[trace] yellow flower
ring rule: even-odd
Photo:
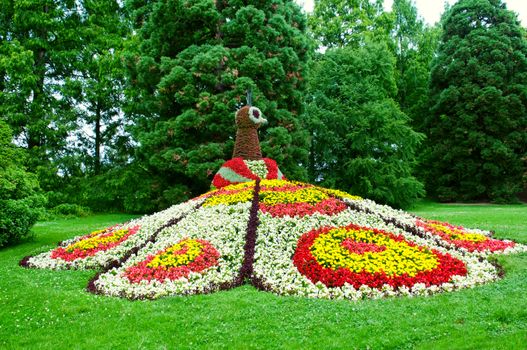
[[[482,242],[488,239],[486,236],[481,234],[467,231],[457,228],[452,228],[445,225],[440,224],[436,223],[428,223],[432,228],[441,232],[449,236],[453,240],[459,240],[470,241],[476,243]]]
[[[172,267],[183,266],[187,265],[191,262],[202,253],[203,249],[203,244],[195,240],[190,239],[186,239],[174,245],[167,249],[162,253],[154,257],[146,266],[150,268],[155,268],[160,266],[166,268]],[[185,252],[181,253],[184,248],[187,248]]]
[[[116,230],[108,234],[110,231],[107,229],[92,232],[88,237],[80,241],[71,244],[66,247],[66,251],[71,253],[77,249],[82,250],[87,250],[96,248],[102,245],[106,245],[112,243],[117,242],[129,232],[128,229],[122,229]]]

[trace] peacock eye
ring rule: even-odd
[[[264,117],[261,111],[261,110],[256,107],[250,107],[249,112],[249,118],[253,123],[258,124],[265,124],[267,121]]]

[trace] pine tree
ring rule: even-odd
[[[527,43],[524,29],[520,25],[515,14],[507,9],[500,0],[460,0],[444,15],[442,42],[432,68],[431,85],[432,114],[425,121],[424,126],[428,133],[428,146],[425,158],[428,192],[442,200],[477,200],[512,201],[521,188],[521,178],[525,168],[522,161],[527,149]]]
[[[277,160],[285,174],[290,178],[303,179],[306,173],[302,166],[307,160],[306,135],[299,127],[299,116],[302,112],[305,66],[310,50],[305,32],[306,20],[299,7],[292,1],[189,0],[183,1],[158,0],[149,2],[133,1],[128,3],[138,27],[139,50],[128,54],[128,64],[131,86],[129,92],[132,102],[128,110],[135,122],[135,134],[140,145],[136,157],[141,184],[132,195],[139,199],[136,204],[144,206],[140,210],[153,210],[202,192],[208,188],[213,175],[224,161],[231,158],[234,141],[234,112],[245,100],[246,90],[252,89],[254,102],[265,114],[269,123],[260,136],[264,155]]]
[[[423,185],[412,176],[416,153],[423,136],[415,132],[408,126],[408,118],[399,108],[394,99],[396,95],[395,68],[395,60],[386,43],[378,43],[366,42],[365,46],[356,49],[350,48],[338,48],[329,50],[313,64],[310,76],[307,113],[310,132],[312,137],[310,171],[311,180],[325,186],[338,188],[385,203],[400,207],[408,206],[417,198],[423,195]]]

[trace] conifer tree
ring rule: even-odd
[[[75,133],[76,145],[74,151],[78,165],[83,167],[90,176],[101,174],[105,164],[117,160],[111,156],[117,153],[121,145],[128,142],[124,130],[124,118],[121,110],[124,97],[124,67],[121,61],[126,38],[131,28],[117,0],[98,0],[96,1],[83,1],[81,11],[83,18],[78,33],[84,43],[80,46],[76,69],[76,74],[66,77],[66,90],[67,96],[75,107],[77,118],[77,129]]]
[[[127,4],[133,12],[138,34],[139,51],[128,53],[128,66],[130,77],[129,96],[132,102],[128,110],[135,122],[135,135],[139,144],[135,162],[140,169],[140,184],[134,194],[144,206],[141,210],[152,210],[203,192],[209,187],[212,177],[222,163],[232,156],[235,135],[234,116],[236,108],[244,104],[247,89],[252,89],[254,104],[259,107],[270,122],[261,132],[262,149],[265,156],[276,159],[287,176],[294,179],[303,179],[306,173],[302,166],[307,159],[306,136],[299,126],[299,116],[302,112],[305,66],[310,48],[305,33],[306,20],[299,7],[292,1],[191,0],[179,1],[162,0],[146,2],[133,0]]]
[[[442,42],[432,68],[431,85],[432,114],[425,120],[424,129],[428,134],[428,145],[424,170],[429,193],[442,200],[477,200],[512,201],[521,188],[521,179],[525,169],[522,159],[527,152],[527,43],[524,29],[520,25],[516,15],[507,9],[501,0],[461,0],[446,13],[442,21],[443,27]]]

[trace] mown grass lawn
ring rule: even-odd
[[[360,349],[368,348],[429,349],[526,349],[527,340],[527,254],[497,258],[507,272],[505,278],[497,282],[472,289],[424,298],[401,298],[355,302],[314,300],[291,297],[280,297],[245,286],[233,290],[207,295],[165,298],[155,301],[131,301],[85,293],[85,286],[95,272],[27,270],[19,267],[18,262],[23,256],[51,249],[57,241],[131,219],[126,215],[99,215],[90,217],[38,223],[34,229],[36,240],[0,251],[0,348],[13,349],[249,349]],[[445,220],[458,224],[495,230],[498,238],[510,238],[527,244],[527,205],[509,206],[487,205],[446,205],[423,202],[412,211],[424,217]]]

